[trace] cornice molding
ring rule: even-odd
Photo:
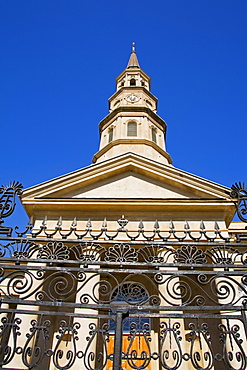
[[[119,107],[115,109],[104,118],[99,124],[99,131],[101,132],[103,129],[104,125],[108,124],[108,122],[114,119],[114,117],[120,113],[135,112],[145,113],[148,115],[150,115],[150,117],[162,126],[165,132],[167,126],[165,121],[155,113],[149,108],[147,107],[129,106],[127,107]]]
[[[139,73],[144,75],[149,81],[151,80],[150,76],[145,73],[141,68],[135,67],[131,67],[124,69],[116,78],[116,82],[124,76],[124,75],[129,73],[130,74],[129,72],[135,72],[133,73],[139,72]]]
[[[125,139],[120,139],[114,140],[109,143],[95,154],[93,157],[92,161],[94,164],[97,160],[99,158],[104,154],[110,149],[115,146],[123,144],[127,144],[146,145],[151,147],[161,154],[162,156],[166,158],[169,164],[172,164],[172,160],[169,154],[165,151],[162,148],[152,141],[145,139],[137,139],[123,138]]]
[[[130,92],[141,90],[152,99],[157,103],[158,99],[158,98],[154,96],[151,92],[144,87],[142,86],[132,86],[130,87],[122,87],[113,94],[108,100],[110,102],[115,98],[122,93],[126,91],[127,93]]]
[[[130,170],[135,170],[141,173],[145,173],[149,177],[154,178],[160,181],[182,189],[183,188],[196,193],[199,192],[198,198],[213,198],[231,200],[230,195],[231,189],[229,188],[176,168],[170,165],[167,165],[134,153],[129,152],[86,167],[47,181],[24,190],[21,196],[22,201],[42,197],[53,197],[61,192],[65,195],[64,193],[69,192],[71,188],[79,188],[89,183],[93,183],[98,182],[99,178],[104,179],[117,174],[123,173]]]

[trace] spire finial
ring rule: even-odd
[[[127,67],[128,68],[135,67],[140,68],[136,53],[135,48],[135,44],[133,41],[132,46],[132,50],[129,61]]]

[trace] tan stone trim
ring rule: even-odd
[[[54,215],[56,217],[69,215],[75,217],[87,217],[92,211],[95,215],[103,212],[105,217],[113,212],[119,212],[120,208],[124,214],[135,214],[140,215],[140,211],[144,219],[146,214],[148,216],[156,214],[160,221],[172,219],[188,220],[188,214],[190,219],[195,219],[196,214],[205,221],[208,219],[212,220],[212,213],[215,219],[225,219],[226,224],[230,223],[235,212],[235,205],[233,201],[228,201],[216,199],[210,200],[172,199],[137,199],[121,198],[117,199],[101,198],[92,198],[48,199],[41,198],[39,199],[26,199],[23,204],[30,218],[33,213],[42,217]]]
[[[146,145],[151,147],[154,149],[167,159],[169,164],[172,164],[172,160],[169,154],[152,141],[145,139],[133,139],[127,138],[125,139],[120,139],[114,140],[109,143],[94,155],[92,161],[94,164],[97,160],[99,158],[110,149],[115,146],[118,145],[125,144],[129,144]]]
[[[95,204],[103,204],[117,203],[121,204],[124,203],[132,205],[133,204],[145,205],[146,204],[153,204],[154,206],[163,205],[176,206],[181,207],[181,203],[187,206],[203,206],[201,205],[216,206],[220,204],[223,206],[235,206],[235,202],[232,200],[227,201],[224,199],[203,199],[181,198],[119,198],[80,198],[76,197],[72,198],[57,198],[41,197],[39,198],[27,198],[23,200],[23,204],[49,204],[53,203],[55,204],[59,203],[64,204],[73,204],[77,203],[82,204],[86,203]]]
[[[154,96],[151,92],[144,87],[142,86],[130,86],[132,87],[127,86],[123,86],[118,90],[108,99],[109,103],[113,100],[124,91],[129,92],[129,93],[142,90],[144,93],[145,94],[147,95],[157,103],[158,102],[158,98]]]
[[[140,119],[146,118],[148,121],[163,132],[164,136],[166,136],[166,127],[163,125],[162,125],[156,120],[148,114],[139,114],[139,112],[129,112],[129,111],[122,114],[122,112],[113,117],[107,122],[106,122],[102,128],[101,134],[114,123],[120,118],[127,119],[131,120],[140,121]],[[122,123],[125,124],[126,124],[127,121],[126,121]]]
[[[126,73],[134,71],[132,72],[136,73],[137,70],[136,66],[135,68],[127,68],[122,71],[117,77],[116,80],[116,82],[123,77]],[[143,74],[150,82],[151,78],[140,68],[138,68],[138,69],[142,75]]]
[[[162,126],[165,132],[167,126],[165,121],[162,119],[148,107],[128,106],[126,107],[122,106],[115,109],[104,118],[99,124],[99,128],[100,132],[103,130],[104,126],[108,124],[108,122],[112,120],[120,113],[127,113],[136,112],[141,113],[143,112],[150,116],[151,118]]]

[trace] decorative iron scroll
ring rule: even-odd
[[[245,187],[244,183],[238,182],[240,183],[236,183],[231,187],[232,191],[230,194],[232,198],[238,198],[238,200],[237,205],[236,203],[238,217],[239,217],[241,221],[246,222],[247,222],[247,187]]]
[[[16,206],[15,199],[16,194],[20,195],[22,192],[23,185],[18,182],[13,181],[12,183],[11,183],[7,186],[1,186],[0,189],[0,234],[4,234],[11,235],[12,229],[9,227],[5,227],[1,226],[3,222],[3,218],[10,216],[13,212]]]
[[[84,320],[84,331],[87,336],[84,341],[84,347],[80,346],[82,324],[79,322],[72,323],[72,317],[60,321],[57,327],[53,327],[54,320],[40,315],[38,319],[31,319],[29,332],[25,334],[26,339],[20,339],[21,331],[16,331],[22,329],[23,320],[27,323],[26,317],[20,318],[16,318],[13,323],[6,318],[2,318],[2,324],[0,327],[0,335],[2,338],[7,335],[6,343],[13,343],[11,346],[7,345],[4,349],[0,344],[0,366],[4,366],[4,368],[8,369],[7,365],[10,364],[14,357],[20,357],[20,360],[27,369],[33,369],[41,365],[43,369],[49,369],[49,363],[53,363],[54,367],[59,370],[72,369],[76,361],[84,365],[87,370],[102,369],[105,367],[107,359],[113,358],[107,352],[107,345],[109,334],[109,324],[97,325]],[[94,351],[98,340],[101,344],[102,351],[98,353],[96,358]],[[12,331],[13,342],[9,332],[9,326]],[[54,333],[56,335],[53,340]],[[52,344],[52,348],[48,347]],[[85,323],[88,323],[86,328]]]
[[[79,262],[85,266],[93,264],[97,262],[101,265],[109,266],[112,264],[121,266],[131,264],[147,265],[155,267],[170,266],[185,266],[189,269],[193,269],[198,265],[215,265],[219,267],[225,266],[226,268],[243,266],[247,268],[247,247],[245,243],[217,244],[216,243],[203,246],[199,246],[199,244],[173,243],[171,247],[163,243],[148,243],[139,245],[137,242],[132,244],[120,242],[119,243],[103,244],[103,242],[83,242],[75,243],[69,240],[46,240],[45,244],[43,239],[41,244],[38,239],[26,238],[17,238],[12,241],[6,243],[6,240],[0,243],[0,258],[10,257],[20,262],[29,259],[42,262],[70,261]]]
[[[170,269],[158,271],[153,270],[143,273],[142,269],[134,271],[130,269],[103,269],[94,267],[90,268],[68,268],[62,270],[55,268],[34,266],[30,269],[24,266],[18,266],[13,270],[11,264],[1,268],[1,282],[0,293],[4,303],[12,302],[16,304],[26,304],[65,305],[69,307],[78,307],[88,309],[97,309],[99,304],[102,309],[111,309],[111,305],[118,305],[118,296],[122,296],[122,301],[126,308],[131,310],[137,307],[154,311],[158,309],[168,311],[173,307],[179,307],[185,310],[207,307],[214,306],[220,309],[234,310],[240,307],[247,309],[247,272],[235,271],[222,271],[218,272],[208,271],[188,271],[184,270],[174,271]]]
[[[2,247],[2,262],[0,270],[0,299],[1,303],[0,312],[1,317],[0,334],[0,366],[6,369],[48,369],[52,366],[59,370],[73,369],[75,365],[88,370],[119,370],[114,363],[114,340],[116,333],[115,314],[117,307],[127,313],[123,320],[122,365],[135,370],[151,370],[153,365],[159,363],[160,369],[177,370],[188,363],[191,369],[200,370],[222,369],[235,370],[245,370],[247,365],[246,356],[246,349],[247,269],[245,243],[225,244],[199,246],[194,244],[183,244],[179,242],[171,247],[165,243],[140,245],[136,243],[115,243],[103,244],[92,241],[75,243],[69,240],[51,240],[47,238],[44,244],[38,243],[39,239],[18,238]]]
[[[245,336],[243,330],[243,319],[235,316],[221,315],[222,323],[211,317],[204,315],[203,319],[195,316],[185,326],[183,318],[165,318],[155,319],[146,314],[146,320],[152,318],[152,322],[143,324],[144,316],[138,317],[132,315],[128,334],[124,338],[124,348],[122,352],[122,364],[124,368],[128,365],[129,369],[152,369],[152,365],[159,364],[162,369],[171,370],[179,370],[188,363],[190,369],[201,370],[208,370],[215,368],[234,370],[246,370],[247,362],[245,352]],[[29,320],[27,315],[23,314],[21,318],[17,317],[13,320],[3,317],[0,329],[1,338],[5,338],[5,348],[0,344],[0,366],[9,369],[17,368],[22,369],[49,369],[51,366],[59,370],[72,369],[76,366],[89,370],[107,370],[114,367],[113,360],[114,347],[113,343],[115,334],[111,332],[109,323],[114,319],[111,315],[98,315],[98,319],[94,318],[79,318],[73,319],[71,315],[56,322],[54,316],[40,315],[35,319]],[[29,327],[29,332],[25,326]]]

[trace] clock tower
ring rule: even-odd
[[[166,151],[166,122],[157,115],[157,103],[158,99],[150,92],[150,78],[140,67],[135,49],[135,45],[133,42],[132,50],[127,67],[116,79],[116,91],[109,99],[109,114],[100,122],[99,127],[101,140],[100,141],[100,148],[93,158],[93,162],[97,163],[116,156],[129,152],[135,153],[165,164],[172,164],[170,155]]]

